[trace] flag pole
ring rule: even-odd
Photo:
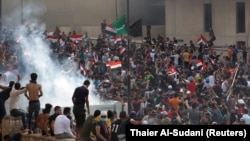
[[[21,0],[21,23],[24,24],[23,13],[23,0]]]
[[[129,13],[129,0],[127,0],[127,35],[128,45],[127,50],[128,48],[127,54],[128,58],[127,56],[128,62],[128,66],[127,70],[128,68],[127,75],[127,82],[128,80],[127,87],[128,91],[127,95],[128,99],[128,113],[127,113],[128,115],[131,111],[131,93],[130,86],[131,88],[130,84],[131,86],[130,77],[131,73],[130,72],[130,41],[129,37],[130,39],[129,34],[129,18],[130,20]]]
[[[1,33],[0,37],[0,41],[2,44],[2,0],[0,0],[0,35]]]
[[[239,69],[239,65],[237,63],[237,69],[234,74],[232,82],[227,93],[226,101],[229,102],[230,96],[231,96],[233,87],[236,77],[237,74]]]
[[[118,11],[117,4],[118,4],[117,0],[115,0],[115,4],[116,12],[115,11],[116,15],[116,20],[118,17]]]

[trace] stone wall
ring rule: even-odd
[[[22,134],[22,139],[20,140],[25,141],[75,141],[75,139],[56,139],[55,137],[47,136],[43,136],[40,134]]]

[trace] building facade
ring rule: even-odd
[[[196,41],[201,34],[208,38],[209,37],[208,32],[210,27],[212,27],[217,38],[214,44],[218,46],[224,46],[228,45],[233,44],[243,43],[249,46],[250,18],[250,0],[166,0],[165,6],[166,14],[165,35],[171,38],[174,37],[187,43],[190,39]]]
[[[201,34],[208,38],[208,30],[212,27],[215,33],[216,37],[215,45],[220,46],[225,46],[230,44],[245,43],[248,47],[250,40],[249,36],[250,28],[250,0],[166,0],[162,3],[157,0],[158,7],[152,7],[148,9],[145,3],[141,4],[137,1],[137,2],[130,0],[131,10],[130,16],[135,14],[137,9],[144,9],[139,11],[146,14],[155,13],[155,8],[159,8],[159,4],[162,4],[165,8],[164,17],[156,15],[154,17],[160,18],[165,20],[165,23],[160,25],[151,25],[151,34],[153,38],[160,34],[165,37],[171,38],[175,37],[183,43],[187,43],[191,40],[196,41]],[[54,30],[56,26],[60,27],[62,31],[68,32],[74,30],[77,32],[88,32],[90,36],[97,37],[100,32],[100,24],[105,18],[109,24],[110,23],[120,16],[126,14],[126,0],[100,0],[38,0],[2,0],[2,22],[3,26],[16,26],[24,22],[39,23],[43,23],[46,29],[50,31]],[[146,23],[144,23],[143,30],[143,36],[146,36]],[[148,5],[152,5],[155,3],[148,3]]]

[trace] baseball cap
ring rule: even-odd
[[[131,111],[130,113],[130,117],[135,117],[136,116],[136,112],[135,111]]]

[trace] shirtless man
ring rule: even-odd
[[[37,83],[37,79],[38,75],[35,73],[31,73],[30,76],[31,78],[30,83],[26,84],[27,92],[26,90],[25,95],[29,101],[28,116],[28,121],[29,129],[32,130],[32,116],[34,112],[34,117],[36,120],[39,114],[40,108],[40,103],[39,99],[42,95],[43,97],[42,85]],[[37,126],[35,122],[34,129],[38,127]]]
[[[52,106],[52,105],[48,103],[46,104],[45,105],[45,110],[44,108],[41,114],[40,113],[36,120],[36,123],[38,127],[39,127],[42,132],[42,135],[49,136],[49,132],[48,128],[49,126],[48,122],[49,124],[49,119],[50,113]]]

